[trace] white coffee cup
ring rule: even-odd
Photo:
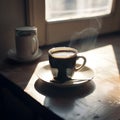
[[[38,52],[39,47],[38,43],[37,32],[37,28],[35,27],[27,26],[25,27],[20,27],[16,28],[16,54],[18,58],[28,60],[26,59],[30,59],[35,56]]]

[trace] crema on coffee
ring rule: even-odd
[[[66,58],[64,59],[69,58],[70,58],[75,55],[75,52],[71,51],[59,51],[57,52],[53,52],[51,55],[56,58]]]

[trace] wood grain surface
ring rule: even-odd
[[[70,97],[64,97],[60,96],[54,97],[49,95],[49,90],[47,95],[45,95],[39,91],[37,91],[35,87],[35,83],[38,78],[39,68],[39,64],[44,61],[48,59],[47,55],[47,51],[49,48],[54,46],[45,47],[41,48],[43,53],[42,57],[32,63],[22,64],[15,63],[11,61],[7,60],[2,61],[0,67],[0,71],[5,75],[11,79],[11,80],[22,88],[31,96],[39,102],[44,105],[58,115],[67,120],[116,120],[120,120],[120,74],[120,40],[120,35],[118,34],[112,34],[105,36],[99,37],[94,45],[94,48],[93,46],[89,48],[88,47],[91,43],[83,47],[87,47],[88,49],[81,50],[80,46],[82,42],[77,43],[77,42],[71,47],[79,48],[80,52],[79,54],[83,55],[86,57],[87,61],[86,66],[90,67],[94,72],[94,79],[88,83],[90,84],[88,85],[84,85],[84,89],[80,89],[76,88],[76,91],[81,90],[79,95],[75,96],[75,88],[73,92],[68,92],[69,96]],[[87,89],[88,91],[88,86],[92,91],[86,94],[85,93]],[[46,88],[43,89],[47,89],[47,86]]]

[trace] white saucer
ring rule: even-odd
[[[67,97],[65,98],[72,97],[83,97],[91,93],[95,89],[95,85],[93,81],[92,80],[94,76],[94,71],[90,68],[86,66],[82,69],[74,73],[74,76],[73,74],[72,79],[90,79],[90,80],[83,81],[79,82],[74,82],[74,80],[73,81],[66,84],[62,83],[58,83],[52,82],[50,81],[54,79],[53,78],[50,68],[49,63],[49,61],[42,61],[44,62],[40,62],[37,67],[38,68],[35,74],[38,76],[38,79],[35,81],[34,86],[37,91],[42,94],[46,96],[55,97],[60,97],[64,98]]]
[[[38,65],[39,70],[38,71],[37,76],[39,77],[38,81],[36,81],[39,86],[43,86],[41,85],[46,86],[58,87],[62,88],[60,87],[64,88],[63,87],[79,86],[89,81],[86,79],[92,80],[94,76],[94,71],[90,68],[86,66],[83,67],[83,69],[76,71],[75,72],[72,77],[72,79],[81,80],[85,79],[86,80],[79,82],[75,82],[77,81],[72,80],[72,82],[68,82],[67,84],[61,83],[51,82],[52,79],[53,81],[53,77],[50,69],[49,62],[50,61],[42,61],[44,62],[40,62]]]
[[[41,50],[39,49],[37,54],[32,57],[30,58],[32,59],[24,59],[18,58],[16,54],[16,50],[15,49],[11,49],[7,52],[9,53],[7,54],[9,59],[13,60],[17,62],[31,62],[39,58],[42,54]]]

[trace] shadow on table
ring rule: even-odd
[[[58,98],[73,98],[71,99],[81,98],[86,96],[92,93],[95,89],[95,84],[92,80],[81,84],[76,86],[72,85],[74,86],[61,87],[55,86],[52,84],[41,84],[40,80],[37,80],[35,84],[35,89],[39,92],[46,96]]]

